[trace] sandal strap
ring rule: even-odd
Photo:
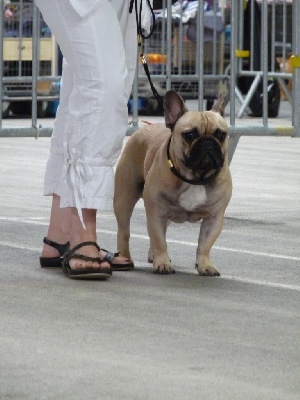
[[[63,255],[69,249],[70,243],[68,242],[64,244],[59,244],[55,242],[50,240],[46,237],[44,237],[43,242],[44,243],[54,248],[58,251],[60,255]]]
[[[87,241],[85,242],[79,243],[79,244],[75,246],[71,249],[69,251],[67,255],[65,256],[68,256],[75,252],[77,250],[85,246],[92,246],[96,247],[99,252],[100,250],[100,248],[96,242],[92,241]]]
[[[102,261],[106,261],[110,264],[114,263],[113,262],[113,258],[118,257],[120,253],[121,252],[113,253],[103,248],[100,249],[104,251],[107,253],[102,260]]]

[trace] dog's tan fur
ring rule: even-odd
[[[196,255],[196,264],[199,274],[208,276],[219,275],[218,271],[210,260],[209,255],[211,248],[221,232],[223,225],[224,213],[231,197],[232,187],[227,155],[228,143],[228,127],[222,116],[223,110],[223,98],[219,99],[211,111],[199,112],[191,112],[187,110],[183,101],[174,91],[168,91],[164,99],[164,105],[166,125],[160,124],[155,124],[144,127],[135,132],[128,140],[117,166],[115,177],[114,209],[118,224],[118,249],[124,257],[131,257],[129,248],[130,226],[130,219],[135,205],[139,198],[143,197],[146,212],[148,233],[150,238],[150,245],[148,260],[153,262],[153,270],[158,273],[170,273],[174,272],[167,250],[166,235],[167,227],[170,221],[180,223],[187,221],[194,222],[202,220]],[[182,163],[183,154],[188,155],[191,145],[184,140],[182,132],[186,132],[196,127],[202,136],[215,135],[216,129],[226,132],[226,140],[222,143],[213,137],[221,149],[224,160],[224,164],[216,178],[210,183],[203,185],[194,185],[184,182],[171,172],[167,159],[167,146],[171,134],[170,156],[177,170],[188,179],[196,179],[196,174]]]

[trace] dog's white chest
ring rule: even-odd
[[[180,206],[186,210],[187,211],[192,211],[196,209],[200,206],[205,204],[207,199],[207,195],[205,186],[196,186],[190,185],[187,190],[182,193],[179,197],[178,201]]]

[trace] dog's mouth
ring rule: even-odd
[[[223,166],[224,162],[224,158],[220,147],[216,141],[211,137],[201,137],[194,143],[188,156],[184,155],[184,164],[188,169],[192,170],[194,174],[204,176],[202,177],[208,178],[213,175],[220,171]]]
[[[224,164],[224,158],[221,150],[215,139],[208,137],[202,137],[195,141],[188,156],[184,155],[182,162],[185,167],[191,171],[192,177],[181,173],[177,170],[170,156],[170,147],[172,136],[170,137],[167,148],[167,157],[169,166],[172,173],[184,182],[194,185],[206,185],[211,183],[218,175]]]

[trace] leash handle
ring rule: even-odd
[[[150,0],[146,0],[151,12],[153,22],[149,33],[147,36],[143,32],[141,20],[142,21],[141,13],[142,15],[142,0],[140,0],[140,6],[138,11],[138,0],[130,0],[129,14],[133,12],[133,6],[135,6],[135,10],[137,29],[137,34],[139,53],[140,58],[143,65],[144,70],[150,85],[154,97],[158,103],[159,107],[163,110],[163,98],[159,94],[156,89],[152,81],[149,70],[148,64],[143,52],[143,39],[147,39],[151,37],[154,31],[155,27],[155,15],[153,9],[151,5]]]
[[[135,6],[135,11],[137,27],[137,31],[138,35],[140,35],[145,39],[150,38],[154,31],[155,25],[155,16],[153,8],[151,4],[150,0],[146,0],[148,6],[150,10],[152,18],[152,26],[148,35],[144,35],[142,28],[142,23],[141,25],[142,18],[141,13],[142,15],[142,0],[140,0],[140,7],[138,11],[138,0],[130,0],[129,11],[130,15],[131,14],[133,10],[133,6]]]

